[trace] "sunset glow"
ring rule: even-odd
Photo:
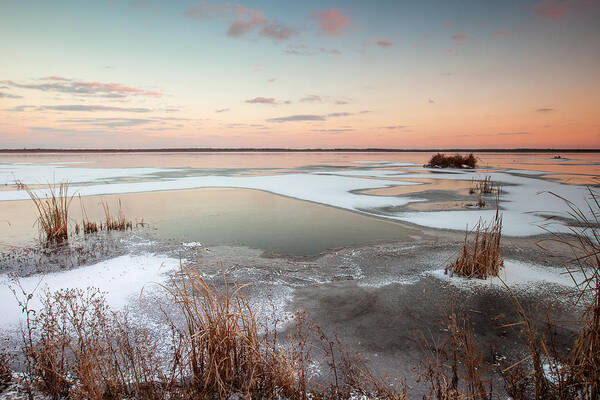
[[[220,2],[215,0],[171,1],[146,0],[42,1],[3,0],[0,15],[0,148],[165,148],[169,147],[410,148],[600,148],[600,23],[600,0],[575,0],[406,2],[389,0],[273,1]]]

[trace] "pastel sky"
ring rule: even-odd
[[[600,140],[600,0],[533,0],[529,1],[483,0],[410,1],[390,0],[327,0],[323,1],[245,0],[241,3],[210,0],[90,0],[86,1],[0,0],[0,148],[60,148],[241,147],[324,147],[466,148],[537,147],[599,148]]]

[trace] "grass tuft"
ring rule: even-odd
[[[104,229],[108,231],[117,230],[119,231],[132,230],[133,226],[132,222],[127,220],[122,210],[121,202],[119,199],[119,208],[117,217],[111,214],[110,208],[107,202],[102,201],[101,204],[105,214],[104,225],[100,224],[100,229]],[[97,227],[92,226],[92,228],[96,228],[97,232]]]
[[[22,183],[20,183],[24,188],[35,205],[38,213],[38,218],[37,222],[40,232],[44,234],[47,244],[60,244],[68,240],[69,207],[73,197],[68,194],[70,184],[66,183],[55,184],[49,185],[47,197],[40,196],[26,185]]]
[[[500,270],[503,266],[503,260],[500,254],[500,247],[502,224],[502,217],[497,211],[493,220],[488,224],[480,220],[474,229],[474,238],[469,242],[469,232],[465,232],[465,240],[459,256],[456,261],[445,268],[445,274],[450,273],[451,276],[457,274],[464,277],[471,278],[487,279],[490,276],[497,276]]]

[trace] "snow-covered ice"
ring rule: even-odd
[[[16,178],[29,183],[46,183],[54,173],[56,181],[67,180],[73,183],[86,183],[85,187],[73,184],[70,192],[84,196],[220,187],[256,189],[294,198],[412,223],[426,227],[459,230],[472,229],[481,217],[490,221],[495,211],[487,209],[472,209],[445,211],[388,211],[423,199],[407,196],[380,196],[363,194],[359,191],[405,185],[423,185],[419,180],[427,181],[431,179],[469,181],[489,175],[493,181],[502,185],[502,192],[500,204],[504,218],[503,231],[507,236],[529,236],[546,232],[539,226],[546,223],[548,216],[563,215],[568,210],[567,205],[559,196],[568,199],[581,209],[587,209],[585,200],[590,198],[587,187],[541,179],[542,172],[519,170],[504,171],[495,169],[487,170],[441,170],[421,169],[432,173],[422,173],[407,169],[394,170],[381,168],[382,165],[400,167],[413,164],[397,162],[370,164],[363,162],[360,167],[334,168],[312,172],[306,169],[302,172],[254,176],[256,175],[198,175],[196,170],[180,170],[173,168],[88,168],[76,166],[52,166],[48,164],[0,164],[0,182],[13,183]],[[2,190],[0,194],[0,201],[28,199],[28,194],[21,190]],[[552,229],[556,231],[567,231],[567,227],[563,220],[555,220]],[[138,178],[135,182],[118,182],[122,178]],[[37,189],[36,194],[43,195],[45,189]]]
[[[425,273],[457,286],[471,289],[476,285],[480,286],[503,287],[507,286],[510,288],[528,288],[548,284],[558,285],[567,288],[575,288],[577,284],[583,281],[584,277],[580,272],[572,272],[573,278],[565,269],[553,267],[548,267],[520,261],[506,259],[498,277],[490,277],[487,279],[470,279],[455,275],[445,274],[443,269],[428,271]]]
[[[180,260],[161,255],[147,253],[140,255],[125,255],[80,268],[53,273],[36,275],[19,279],[20,287],[28,294],[33,293],[33,297],[29,304],[31,309],[39,309],[41,305],[41,299],[46,291],[52,292],[62,289],[85,289],[89,287],[95,287],[106,293],[106,299],[109,306],[116,310],[122,308],[139,295],[141,290],[151,290],[158,287],[156,283],[164,282],[170,272],[178,268],[180,264]],[[19,298],[23,297],[21,290],[15,281],[9,276],[3,273],[0,277],[0,327],[6,328],[17,327],[25,318],[22,313],[11,287],[15,289]]]

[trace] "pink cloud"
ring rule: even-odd
[[[600,0],[568,0],[564,1],[548,0],[542,0],[533,6],[533,11],[538,15],[544,18],[551,19],[558,19],[575,10],[587,7],[589,6],[600,5]]]
[[[295,30],[292,29],[282,24],[278,23],[269,23],[262,28],[259,33],[262,36],[269,37],[276,40],[288,40],[291,36],[295,34]]]
[[[65,81],[70,81],[70,79],[59,76],[49,76],[45,78],[42,78],[48,80]]]
[[[454,34],[451,38],[455,40],[465,40],[467,37],[467,35],[460,33],[456,33],[458,34]]]
[[[150,91],[123,85],[119,83],[105,83],[93,81],[79,81],[58,76],[50,76],[42,79],[43,83],[19,83],[12,81],[2,81],[3,83],[13,87],[28,89],[34,89],[49,92],[56,92],[69,93],[79,95],[86,95],[106,97],[123,97],[131,95],[153,97],[162,97],[161,93],[154,91]]]
[[[339,9],[332,8],[327,10],[315,11],[309,16],[317,20],[321,30],[325,34],[336,37],[345,36],[347,27],[354,27],[350,18],[342,14]]]
[[[499,30],[498,30],[494,33],[497,35],[502,35],[506,34],[505,30],[501,29]]]
[[[244,35],[254,29],[267,23],[268,19],[264,16],[263,12],[238,5],[233,11],[233,14],[237,17],[231,23],[228,32],[228,36],[238,37]]]
[[[241,37],[257,29],[262,27],[259,32],[260,36],[267,37],[277,40],[286,40],[296,33],[294,29],[290,28],[282,23],[271,21],[262,11],[245,7],[239,4],[234,7],[229,3],[224,3],[224,7],[215,6],[204,1],[187,9],[185,13],[188,17],[199,19],[204,19],[214,17],[230,20],[227,34],[232,37]]]
[[[378,39],[380,40],[376,40],[376,42],[375,42],[378,46],[386,48],[392,46],[392,42],[384,39]]]
[[[245,101],[246,103],[259,104],[276,104],[276,100],[274,98],[256,97],[252,99],[250,99]]]

